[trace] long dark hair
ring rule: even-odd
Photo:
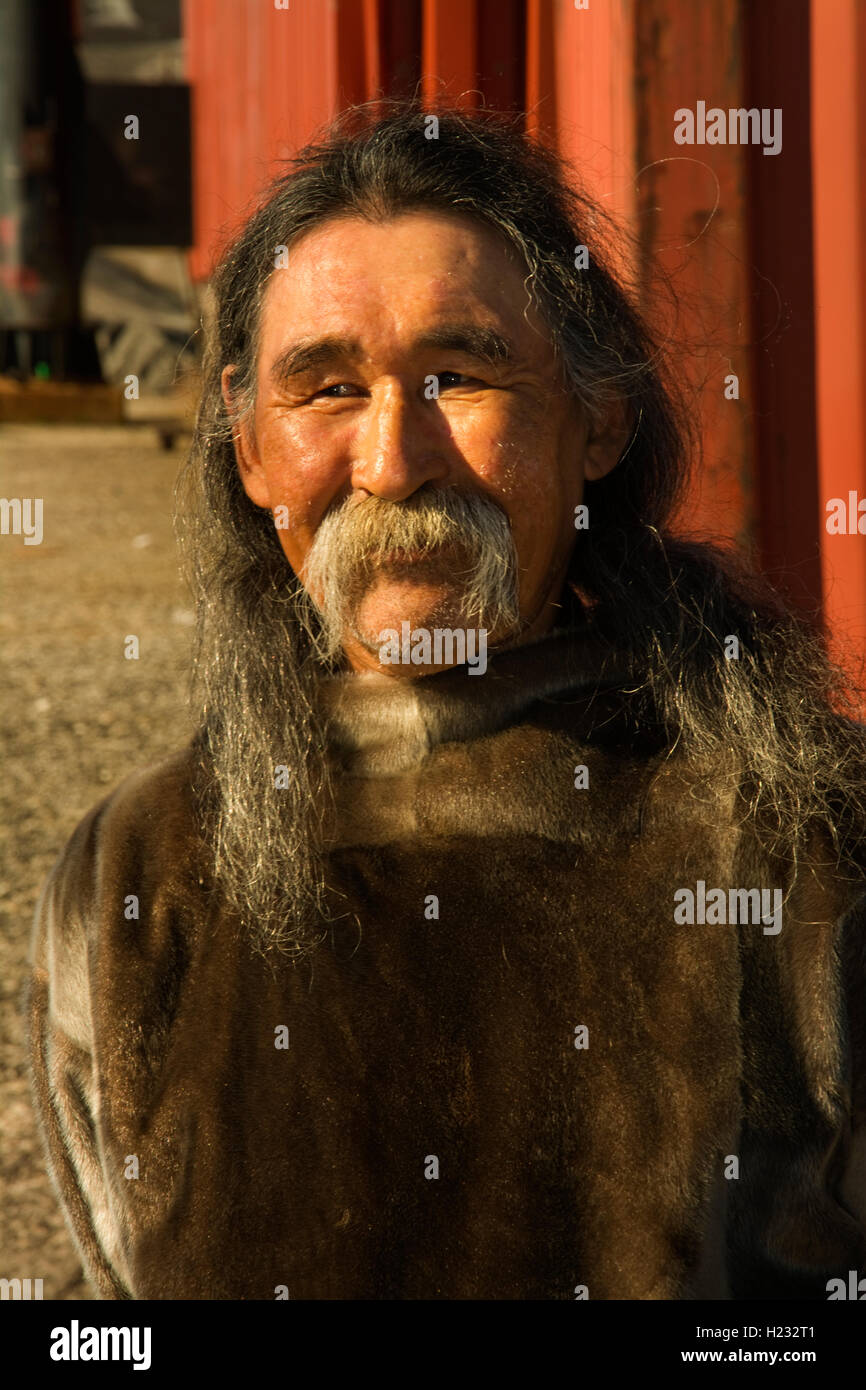
[[[289,160],[222,259],[212,279],[214,317],[206,354],[203,389],[190,461],[179,486],[179,530],[198,604],[198,675],[211,793],[202,803],[218,875],[233,905],[257,926],[261,939],[288,951],[302,950],[324,911],[322,817],[328,791],[314,686],[321,669],[298,614],[298,586],[276,538],[272,518],[249,502],[240,483],[219,376],[233,363],[233,398],[242,416],[254,407],[260,309],[277,250],[337,215],[383,220],[412,209],[443,210],[477,219],[504,239],[526,265],[526,287],[545,322],[566,382],[593,424],[622,402],[632,433],[618,465],[602,480],[585,485],[590,527],[577,533],[568,587],[584,618],[630,661],[635,677],[629,696],[637,713],[664,728],[670,745],[720,771],[719,750],[735,751],[731,774],[745,815],[754,815],[769,850],[795,857],[816,818],[827,828],[841,860],[858,860],[866,831],[863,732],[855,720],[859,695],[828,659],[821,637],[734,554],[671,533],[671,523],[700,453],[695,419],[635,301],[625,268],[636,260],[625,236],[580,188],[574,172],[551,150],[525,136],[518,118],[448,109],[425,110],[416,102],[379,101],[345,111],[324,134]],[[266,785],[274,760],[292,766],[294,794],[275,795]],[[286,910],[285,855],[295,866],[291,911]],[[262,712],[276,721],[289,708],[283,727],[256,731]],[[267,846],[257,857],[251,827]]]

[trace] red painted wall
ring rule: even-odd
[[[815,354],[817,432],[817,481],[822,513],[821,539],[822,595],[826,615],[832,630],[850,638],[866,657],[866,534],[831,535],[826,530],[826,503],[833,498],[847,499],[852,490],[866,504],[866,7],[861,0],[816,0],[811,11],[811,124],[813,159],[812,204],[816,317]]]
[[[685,346],[678,363],[703,420],[704,459],[681,524],[745,544],[804,609],[820,607],[866,657],[866,536],[830,537],[825,529],[825,502],[853,489],[866,499],[866,83],[866,4],[853,0],[587,0],[586,9],[569,0],[287,0],[185,0],[185,27],[193,98],[195,243],[190,260],[195,278],[206,278],[218,248],[280,161],[346,104],[384,93],[411,93],[418,82],[426,99],[448,96],[467,105],[525,109],[527,126],[576,162],[587,185],[634,233],[647,310]],[[683,147],[673,142],[674,111],[701,101],[721,107],[783,107],[783,152],[776,157],[740,146]],[[661,271],[672,278],[678,305],[664,316],[649,291]],[[739,401],[724,399],[725,376],[739,379]]]

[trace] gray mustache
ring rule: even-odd
[[[347,500],[332,515],[331,525],[339,528],[339,539],[345,546],[367,551],[373,557],[395,550],[433,550],[449,544],[472,544],[476,539],[479,526],[500,529],[508,520],[501,508],[491,499],[479,494],[471,497],[449,491],[409,499],[403,503],[395,503],[379,498],[364,499],[360,504]]]
[[[368,497],[357,503],[347,499],[324,516],[304,564],[304,591],[315,590],[320,596],[317,603],[306,593],[302,601],[304,623],[321,656],[330,657],[338,650],[342,631],[353,629],[353,605],[371,570],[392,551],[419,551],[431,554],[448,545],[460,550],[451,574],[464,590],[466,621],[491,630],[498,624],[514,625],[519,617],[517,590],[517,558],[508,517],[499,505],[484,495],[431,490],[427,495],[417,494],[403,504]]]

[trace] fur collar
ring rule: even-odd
[[[493,734],[518,721],[534,703],[590,694],[594,691],[619,687],[630,677],[620,657],[582,629],[560,630],[492,656],[484,676],[470,675],[466,665],[416,679],[397,678],[379,673],[348,673],[324,678],[321,684],[322,705],[328,720],[331,748],[345,766],[365,776],[387,769],[389,773],[416,765],[441,744],[474,740]]]

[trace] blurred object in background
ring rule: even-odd
[[[45,0],[6,0],[0,8],[0,369],[22,380],[32,376],[100,380],[100,370],[92,335],[83,328],[79,314],[79,282],[86,249],[80,193],[84,113],[82,79],[74,52],[68,7]]]
[[[142,395],[169,391],[183,371],[194,366],[194,353],[190,338],[196,327],[198,308],[186,268],[186,258],[180,249],[103,247],[91,252],[83,277],[82,302],[84,318],[96,326],[96,340],[105,381],[122,385],[129,374],[138,376]]]
[[[182,380],[197,367],[199,307],[187,269],[186,249],[191,243],[190,122],[179,0],[87,0],[75,7],[48,0],[11,0],[0,9],[0,58],[3,96],[0,111],[2,274],[0,328],[0,419],[164,420],[169,433],[190,414]],[[184,401],[152,402],[180,392]]]

